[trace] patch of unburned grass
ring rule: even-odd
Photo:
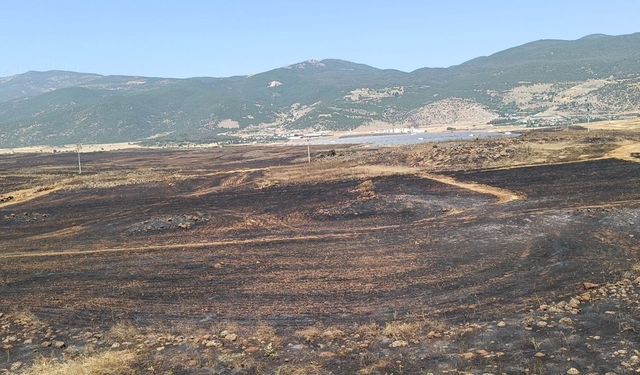
[[[356,331],[361,337],[370,339],[378,336],[380,332],[380,327],[377,323],[373,322],[371,323],[362,325],[358,327],[357,327]]]
[[[304,339],[304,341],[309,342],[313,342],[317,340],[320,336],[321,334],[321,330],[317,327],[309,327],[302,330],[296,331],[294,336]]]
[[[131,341],[138,335],[140,335],[140,331],[134,326],[130,323],[126,322],[120,322],[113,326],[110,330],[108,334],[110,337],[118,341]]]
[[[375,199],[377,196],[375,189],[375,185],[371,179],[367,179],[362,182],[351,191],[359,195],[360,199],[367,200]]]
[[[18,311],[17,311],[12,314],[15,321],[24,326],[25,325],[35,325],[43,323],[31,312],[27,310],[20,310]]]
[[[291,185],[332,181],[349,180],[364,180],[375,177],[398,175],[408,175],[420,173],[417,168],[400,166],[370,165],[352,165],[341,162],[333,163],[314,163],[310,165],[291,167],[285,167],[271,168],[264,173],[262,179],[256,183],[259,188],[267,188],[273,186]]]
[[[391,322],[386,324],[385,328],[383,330],[383,335],[384,335],[395,340],[414,340],[420,336],[423,326],[423,322]]]
[[[345,336],[345,335],[344,331],[334,327],[332,327],[327,329],[322,332],[322,337],[326,340],[331,341],[335,341]]]
[[[282,338],[278,336],[276,330],[268,324],[260,323],[256,328],[254,337],[259,341],[264,344],[270,344],[274,347],[280,347],[282,344]]]
[[[274,375],[323,375],[330,374],[330,372],[324,369],[319,365],[313,364],[308,365],[299,366],[293,365],[284,365],[277,368]]]
[[[367,375],[382,374],[395,373],[392,371],[388,371],[393,369],[393,360],[389,358],[382,358],[371,364],[361,369],[356,373],[359,375]]]
[[[136,373],[133,367],[137,356],[133,353],[128,351],[111,351],[91,356],[87,356],[72,360],[61,362],[54,361],[49,359],[40,359],[24,372],[25,375],[123,375],[127,375]]]

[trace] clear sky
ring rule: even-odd
[[[469,59],[542,38],[575,39],[591,33],[624,34],[640,31],[640,0],[539,0],[535,1],[459,0],[436,1],[404,0],[175,0],[3,0],[0,5],[0,77],[30,70],[61,69],[96,73],[177,77],[204,76],[225,76],[255,73],[309,59],[338,58],[385,68],[393,68],[408,71],[421,67],[451,66]]]

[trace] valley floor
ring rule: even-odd
[[[532,132],[516,139],[440,143],[378,149],[349,146],[313,146],[311,164],[306,164],[306,147],[262,146],[179,151],[129,150],[86,154],[84,174],[76,175],[74,154],[7,155],[0,159],[0,305],[0,373],[52,374],[87,373],[210,374],[214,373],[339,374],[517,374],[629,374],[640,371],[640,161],[631,155],[640,145],[640,132],[599,130],[595,131]]]

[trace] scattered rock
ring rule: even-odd
[[[209,340],[205,341],[205,346],[208,347],[222,347],[223,345],[222,343],[216,340]]]
[[[574,368],[570,368],[570,369],[566,371],[567,375],[579,375],[580,373],[580,371],[578,369]]]
[[[476,356],[476,354],[472,352],[468,352],[461,354],[461,358],[468,361],[473,360]]]
[[[583,285],[584,289],[589,290],[591,289],[595,289],[599,287],[599,285],[594,283],[588,282],[584,282]]]
[[[434,331],[430,331],[429,333],[428,331],[427,338],[429,339],[440,338],[442,337],[442,333]]]
[[[2,341],[4,343],[13,343],[17,341],[17,337],[15,336],[9,336]]]
[[[160,216],[151,218],[145,221],[137,223],[129,227],[128,232],[132,234],[156,231],[184,230],[188,230],[198,225],[206,223],[209,219],[199,214],[191,215],[181,214],[179,215],[174,215],[166,217],[162,217]]]
[[[498,327],[502,328],[507,326],[506,322],[502,321],[501,321],[497,323],[497,327]]]
[[[54,345],[55,348],[61,349],[65,347],[66,346],[64,341],[55,341],[53,345]]]
[[[626,356],[628,352],[627,350],[621,349],[622,350],[618,350],[613,353],[616,356]]]
[[[228,334],[224,336],[225,339],[229,341],[236,341],[237,337],[237,335],[232,333],[230,334]]]
[[[393,341],[389,346],[392,348],[404,347],[408,346],[408,342],[403,340],[395,340],[397,341]]]
[[[335,357],[336,354],[332,352],[324,351],[319,353],[319,357],[324,358],[331,358]]]
[[[51,345],[53,344],[49,341],[45,341],[43,342],[42,342],[40,346],[44,348],[49,347],[53,346]]]
[[[580,301],[576,298],[571,298],[571,299],[568,304],[569,306],[570,307],[575,309],[579,307],[580,305]]]
[[[582,293],[578,298],[580,301],[587,302],[591,300],[591,294],[589,293]]]
[[[23,363],[19,361],[13,363],[10,368],[11,371],[16,371],[22,367]]]
[[[544,358],[546,355],[542,352],[538,352],[536,353],[535,353],[534,357],[539,358]]]
[[[572,319],[567,317],[564,317],[559,320],[559,322],[560,324],[565,325],[571,325],[573,324],[573,320]]]

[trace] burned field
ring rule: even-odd
[[[376,373],[564,373],[572,367],[584,373],[632,373],[638,366],[638,290],[640,286],[640,163],[605,158],[565,163],[436,173],[404,165],[351,164],[334,155],[304,165],[304,149],[292,147],[252,147],[226,150],[113,152],[86,155],[86,176],[73,176],[73,155],[10,156],[1,162],[0,196],[14,195],[16,201],[0,204],[0,317],[5,358],[0,359],[0,367],[15,372],[25,371],[37,357],[81,359],[96,353],[124,351],[135,356],[131,365],[135,372],[156,373]],[[359,155],[370,151],[346,147],[341,152]]]

